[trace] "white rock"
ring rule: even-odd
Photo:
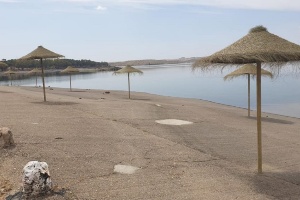
[[[114,168],[114,172],[125,174],[132,174],[136,172],[136,170],[140,169],[140,168],[128,165],[115,165]]]
[[[155,122],[160,124],[169,125],[186,125],[193,124],[193,122],[186,121],[182,120],[174,119],[165,119],[163,120],[156,120]]]
[[[40,194],[44,194],[51,190],[52,188],[52,183],[48,166],[47,162],[31,161],[27,163],[23,169],[22,182],[23,187],[23,191],[25,198],[29,198],[30,196],[34,196]]]

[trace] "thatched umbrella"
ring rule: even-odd
[[[78,69],[71,66],[68,66],[67,68],[61,71],[61,73],[69,73],[70,77],[70,91],[72,91],[71,82],[71,76],[73,73],[77,73],[80,71]]]
[[[251,74],[253,78],[257,73],[257,69],[255,65],[251,64],[245,64],[240,68],[232,72],[224,77],[224,80],[230,80],[237,77],[242,76],[247,76],[248,80],[248,117],[250,117],[250,76]],[[267,76],[271,78],[273,77],[272,73],[266,70],[262,69],[261,70],[261,75],[263,76]]]
[[[143,74],[143,72],[142,71],[132,67],[129,65],[127,65],[127,66],[115,72],[114,73],[114,74],[118,74],[127,73],[128,75],[128,84],[129,98],[130,100],[130,74],[132,73]]]
[[[251,29],[247,35],[242,38],[231,45],[216,53],[204,58],[200,59],[194,63],[193,68],[199,67],[203,70],[218,66],[223,67],[230,63],[232,65],[239,64],[256,63],[257,67],[257,127],[258,149],[258,172],[261,173],[262,171],[262,152],[261,129],[261,63],[268,63],[272,67],[276,66],[280,66],[284,64],[284,62],[295,61],[300,61],[300,46],[296,44],[290,42],[273,34],[269,33],[265,27],[261,26],[258,26]]]
[[[45,85],[44,76],[43,59],[54,58],[64,57],[62,55],[55,53],[41,46],[38,46],[35,50],[19,59],[28,59],[26,60],[35,59],[39,59],[41,64],[42,74],[43,89],[44,97],[44,101],[46,101]]]
[[[28,72],[30,74],[35,74],[36,80],[36,88],[37,86],[37,74],[40,74],[41,72],[41,70],[37,68],[35,68]]]
[[[15,74],[18,72],[11,70],[7,70],[9,71],[5,71],[4,74],[9,75],[9,76],[11,83],[11,87],[12,85],[12,76],[10,75]]]
[[[2,62],[0,62],[0,67],[2,71],[8,67],[8,65],[6,63]]]

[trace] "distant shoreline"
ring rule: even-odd
[[[183,58],[175,59],[167,59],[157,60],[153,59],[137,60],[132,60],[116,62],[109,62],[109,65],[114,66],[124,66],[129,65],[133,66],[144,65],[154,65],[169,64],[173,64],[188,63],[192,63],[199,59],[201,57],[193,57],[189,58],[181,57]]]
[[[95,73],[98,72],[110,71],[112,72],[121,69],[120,67],[105,67],[101,68],[78,68],[79,72],[75,74]],[[36,76],[40,76],[40,74],[30,73],[29,73],[31,69],[29,70],[22,70],[16,71],[16,74],[12,74],[11,76],[12,80],[18,80],[25,79],[29,77]],[[44,72],[45,76],[68,75],[67,74],[69,73],[62,73],[60,72],[64,69],[45,69]],[[8,81],[10,78],[10,76],[6,74],[3,73],[6,71],[2,71],[1,73],[0,71],[0,82],[3,81]]]

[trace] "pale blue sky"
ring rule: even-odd
[[[71,59],[89,59],[97,61],[118,61],[138,59],[167,59],[185,57],[197,57],[209,55],[227,46],[247,34],[248,30],[257,25],[265,25],[270,32],[300,45],[300,0],[181,0],[0,0],[0,37],[0,59],[7,59],[18,58],[30,52],[40,45]]]

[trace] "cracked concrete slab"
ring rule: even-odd
[[[18,192],[21,168],[30,160],[44,160],[49,164],[53,183],[72,192],[77,197],[72,199],[107,200],[132,199],[175,200],[187,199],[191,200],[238,199],[299,199],[300,193],[299,164],[300,146],[300,119],[267,114],[269,118],[279,119],[273,122],[263,121],[263,168],[264,172],[261,176],[256,173],[257,150],[256,145],[256,125],[254,120],[244,117],[246,110],[198,100],[166,97],[139,93],[140,100],[128,99],[127,92],[112,91],[101,103],[98,99],[104,97],[103,91],[95,90],[71,93],[64,89],[56,89],[47,92],[48,101],[75,102],[67,105],[63,103],[53,104],[31,103],[42,101],[42,89],[27,87],[0,87],[0,91],[10,91],[0,95],[0,109],[1,113],[0,124],[10,127],[14,132],[16,147],[12,149],[0,149],[0,186],[6,179],[11,185],[11,189],[5,194]],[[184,126],[157,125],[155,119],[184,119],[195,124]],[[130,175],[124,175],[112,172],[115,164],[135,166],[141,169]],[[290,123],[273,123],[279,121],[290,121]],[[44,200],[59,199],[52,196]],[[29,126],[33,121],[39,124]],[[154,104],[164,105],[159,108]],[[57,140],[58,136],[64,139]]]

